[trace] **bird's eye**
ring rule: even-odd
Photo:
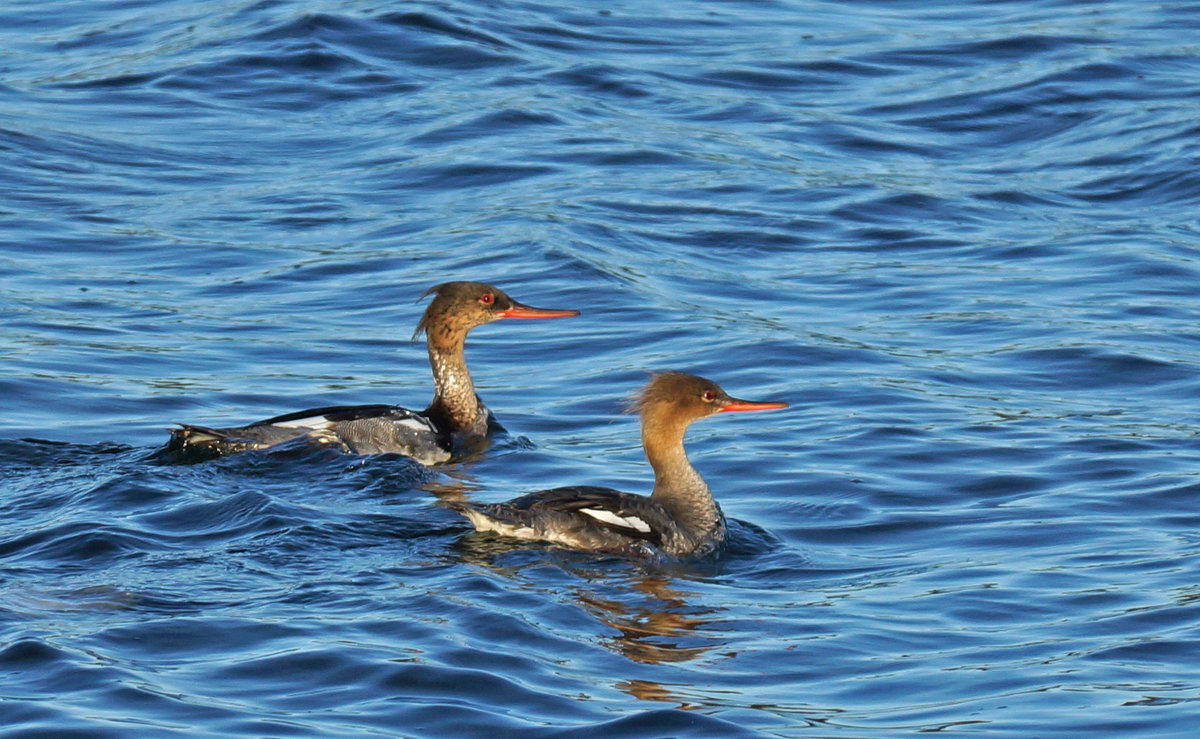
[[[494,297],[491,293],[486,293],[479,297],[479,301],[484,305],[491,305],[494,301]]]
[[[715,392],[710,390],[706,390],[701,394],[702,399],[707,402],[711,402],[715,400],[716,396]]]

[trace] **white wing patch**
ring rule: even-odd
[[[395,421],[396,425],[404,426],[422,433],[435,431],[432,423],[420,417],[411,417]]]
[[[274,423],[271,425],[286,428],[297,428],[315,430],[324,430],[331,427],[332,423],[329,419],[322,415]]]
[[[271,425],[286,428],[293,428],[319,431],[331,429],[336,422],[323,415],[309,417],[278,422]],[[381,421],[394,423],[420,433],[426,433],[437,432],[430,421],[418,416],[411,416],[406,418],[396,419],[378,419]]]
[[[596,508],[580,508],[580,512],[584,513],[600,521],[626,528],[630,528],[642,533],[649,533],[652,529],[646,522],[636,516],[622,517],[608,510]]]

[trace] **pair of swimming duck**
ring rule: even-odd
[[[650,497],[595,486],[572,486],[534,492],[501,504],[452,503],[450,507],[466,517],[479,530],[585,550],[689,556],[707,554],[719,548],[726,538],[725,518],[703,479],[690,463],[683,447],[684,431],[693,421],[722,412],[766,410],[786,407],[786,403],[749,401],[733,398],[712,381],[677,371],[655,374],[634,403],[640,415],[644,452],[654,471],[655,483]],[[431,405],[419,412],[391,405],[369,405],[316,408],[271,418],[242,427],[217,428],[189,425],[174,430],[166,448],[191,456],[213,457],[253,449],[261,449],[302,436],[357,454],[397,452],[424,464],[443,463],[484,440],[495,420],[476,394],[463,355],[464,340],[471,328],[505,318],[537,319],[576,316],[579,311],[538,309],[518,302],[494,286],[473,282],[448,282],[429,290],[435,296],[419,321],[416,335],[425,332],[435,391]]]

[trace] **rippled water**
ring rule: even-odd
[[[70,2],[9,2],[0,13],[0,390],[0,722],[12,736],[208,736],[867,737],[929,732],[1037,736],[1191,736],[1200,717],[1200,487],[1192,406],[1199,390],[1200,5],[1129,1],[524,3],[453,1]],[[689,433],[690,454],[735,523],[732,549],[716,564],[667,567],[506,543],[471,531],[438,498],[503,499],[538,487],[583,483],[648,490],[635,419],[618,411],[651,368],[707,374],[738,396],[791,401],[789,411],[701,422]],[[391,402],[422,408],[431,391],[423,345],[409,341],[426,287],[451,278],[494,281],[524,302],[584,311],[571,321],[499,323],[473,332],[467,354],[482,395],[511,433],[480,459],[431,471],[392,455],[358,458],[294,447],[191,465],[158,464],[151,456],[173,421],[231,424],[324,404]]]

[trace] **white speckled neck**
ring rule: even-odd
[[[480,409],[471,377],[465,363],[461,341],[449,351],[429,345],[429,358],[434,380],[435,394],[430,407],[443,414],[456,430],[466,429],[476,425]]]

